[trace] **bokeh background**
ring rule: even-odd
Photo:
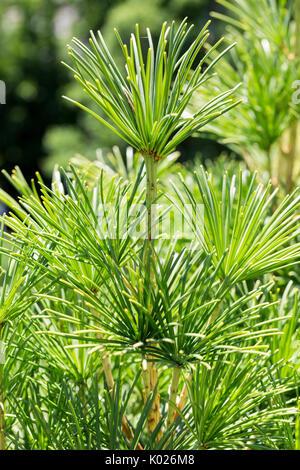
[[[220,10],[220,6],[210,0],[35,0],[0,0],[0,79],[6,83],[6,104],[0,106],[0,166],[9,171],[16,165],[20,166],[25,176],[30,179],[36,170],[40,170],[46,179],[50,177],[55,162],[63,166],[77,153],[93,160],[97,148],[109,149],[114,145],[119,145],[122,151],[125,145],[113,134],[91,117],[74,106],[62,99],[62,95],[83,99],[82,92],[69,71],[60,62],[68,62],[67,45],[75,35],[82,40],[87,40],[90,29],[101,30],[110,48],[117,57],[120,52],[113,30],[116,25],[124,39],[128,38],[137,21],[140,25],[142,33],[148,25],[156,40],[163,21],[173,19],[179,22],[186,16],[196,25],[195,32],[207,21],[211,10]],[[182,160],[193,159],[198,153],[207,158],[214,158],[223,148],[214,141],[202,137],[189,139],[180,149]],[[222,36],[224,26],[216,20],[212,22],[210,43]],[[0,185],[6,189],[7,182],[1,174]]]

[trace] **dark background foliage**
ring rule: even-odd
[[[117,26],[123,38],[128,37],[136,22],[140,22],[141,32],[149,25],[156,40],[163,20],[179,20],[186,16],[195,24],[195,34],[208,18],[210,10],[219,8],[213,0],[153,0],[149,2],[135,0],[1,0],[0,9],[0,79],[6,83],[6,105],[0,106],[0,166],[9,171],[17,164],[21,167],[26,177],[31,178],[38,168],[47,178],[51,173],[54,163],[64,164],[78,152],[91,159],[95,157],[96,148],[110,148],[117,143],[124,150],[124,144],[117,141],[116,136],[92,119],[62,99],[63,94],[75,97],[80,93],[70,73],[59,61],[68,59],[66,45],[74,35],[83,40],[87,38],[90,29],[96,30],[100,28],[112,51],[118,58],[119,48],[112,29]],[[190,138],[180,149],[183,160],[191,159],[199,152],[206,158],[212,158],[220,152],[220,145],[205,139]],[[211,43],[222,35],[220,24],[215,20],[211,26]],[[1,175],[0,185],[6,187],[6,182]]]

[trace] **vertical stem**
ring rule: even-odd
[[[157,196],[157,163],[152,156],[145,155],[146,177],[146,197],[147,219],[147,229],[146,248],[147,256],[151,257],[152,248],[152,244],[154,237],[154,218],[155,214],[153,204]],[[150,273],[152,271],[150,262]]]
[[[296,37],[295,54],[297,59],[299,59],[300,57],[300,0],[295,0],[295,11],[296,29]]]
[[[114,384],[114,380],[112,374],[111,364],[106,350],[105,350],[100,353],[103,364],[103,368],[105,376],[106,381],[110,392],[111,394],[113,392]],[[129,424],[125,415],[123,415],[122,418],[122,429],[125,435],[129,441],[131,441],[134,435],[134,434]],[[138,446],[137,446],[139,450],[143,450],[141,445],[138,442]]]
[[[108,354],[106,350],[100,350],[100,354],[102,362],[103,368],[104,373],[107,384],[108,387],[110,391],[113,390],[114,384],[114,378],[113,380],[111,365],[110,360],[108,356]],[[102,335],[99,335],[97,336],[102,337]]]
[[[81,401],[82,408],[82,412],[85,414],[86,414],[86,398],[85,394],[86,386],[85,382],[82,380],[78,383],[79,389],[78,393]]]
[[[210,317],[208,321],[208,325],[206,326],[209,326],[216,320],[220,313],[222,302],[220,302],[215,308]]]
[[[188,397],[188,388],[186,382],[184,385],[177,404],[177,408],[181,411],[182,411],[187,401]],[[192,378],[190,374],[189,374],[186,379],[187,382],[190,382]],[[178,416],[178,412],[176,410],[175,414],[174,419]]]
[[[291,191],[293,187],[293,176],[296,157],[297,145],[297,137],[298,131],[297,133],[298,124],[297,120],[296,120],[292,122],[291,127],[289,130],[289,151],[287,157],[287,168],[286,181],[286,185],[287,193]]]
[[[181,368],[177,367],[174,367],[172,373],[172,379],[171,383],[169,401],[172,403],[176,404],[176,397],[177,399],[179,381],[181,373]],[[167,427],[169,427],[173,422],[175,418],[175,410],[172,405],[172,404],[169,403],[167,421]]]
[[[110,359],[106,350],[103,350],[99,352],[102,360],[103,368],[103,369],[105,377],[109,391],[112,393],[114,388],[114,380],[113,378],[111,366]],[[133,433],[127,421],[126,415],[122,415],[122,428],[124,433],[130,441],[133,437]],[[101,337],[101,335],[98,336]]]
[[[107,350],[103,348],[100,352],[100,356],[102,361],[103,370],[105,377],[106,382],[110,393],[112,393],[114,388],[114,379],[113,379],[111,363]],[[122,428],[125,435],[129,441],[131,441],[134,435],[125,415],[123,415],[122,418]],[[97,336],[101,339],[103,338],[102,334],[98,332]],[[138,449],[142,451],[142,446],[138,442]]]
[[[289,151],[287,156],[288,160],[287,165],[287,170],[286,181],[287,191],[290,192],[293,187],[293,177],[296,158],[297,154],[298,133],[298,119],[296,119],[291,123],[290,134]],[[295,56],[295,67],[299,67],[300,51],[300,0],[295,0],[295,11],[296,33]]]
[[[157,196],[157,164],[158,164],[153,155],[148,155],[144,155],[146,171],[146,198],[147,220],[147,236],[146,241],[144,262],[146,275],[148,276],[150,287],[149,292],[148,305],[149,313],[152,314],[153,307],[151,303],[151,293],[155,286],[155,282],[153,274],[153,258],[154,220],[155,214],[153,204]],[[148,356],[143,363],[143,373],[145,396],[145,400],[154,390],[158,381],[158,372],[154,361]],[[148,432],[152,434],[160,419],[160,396],[157,389],[155,398],[148,419],[147,424]],[[162,437],[161,431],[157,436],[157,441]]]
[[[112,394],[114,387],[114,381],[112,373],[111,364],[110,359],[106,350],[102,350],[100,353],[102,361],[105,378],[110,392]],[[131,441],[134,435],[133,431],[130,426],[125,415],[123,413],[122,420],[122,429],[125,435],[129,441]],[[139,450],[143,450],[143,449],[139,442],[137,446]],[[99,335],[100,338],[103,335]]]
[[[267,164],[267,168],[269,175],[269,179],[272,179],[273,175],[272,166],[271,147],[269,147],[264,151],[266,152]]]
[[[4,365],[5,364],[1,363],[1,357],[0,356],[0,451],[5,449],[5,411],[4,404],[5,400],[4,393]],[[0,323],[0,342],[1,344],[2,332],[4,327],[4,323]]]

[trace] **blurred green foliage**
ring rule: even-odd
[[[67,59],[66,45],[74,35],[85,41],[89,30],[101,29],[112,51],[119,54],[118,44],[113,35],[113,27],[117,27],[124,38],[128,37],[136,22],[139,22],[142,33],[148,25],[156,38],[163,21],[174,19],[178,21],[187,15],[190,21],[201,27],[209,16],[209,11],[215,6],[212,0],[154,0],[147,2],[136,0],[25,0],[2,0],[0,4],[0,79],[6,83],[7,89],[6,105],[0,107],[0,164],[2,168],[9,170],[17,164],[21,166],[26,176],[30,177],[36,168],[49,175],[55,162],[63,165],[78,152],[94,159],[96,148],[110,148],[117,143],[124,150],[121,144],[111,132],[99,127],[93,119],[61,100],[63,94],[82,99],[77,93],[83,93],[74,85],[72,77],[59,62]],[[195,143],[190,139],[182,148],[185,158],[191,158],[195,152]],[[5,185],[4,179],[1,178],[1,186]]]
[[[241,83],[237,96],[242,100],[242,104],[224,115],[219,120],[208,125],[207,129],[215,139],[225,144],[232,150],[243,157],[251,171],[257,170],[267,178],[272,177],[274,182],[282,183],[287,190],[291,190],[292,182],[299,179],[300,165],[296,155],[300,151],[295,149],[297,138],[291,127],[299,120],[300,108],[294,97],[300,75],[300,12],[294,7],[300,3],[287,0],[276,1],[272,0],[230,0],[216,0],[218,4],[228,8],[226,13],[212,13],[225,27],[225,43],[237,45],[216,65],[216,77],[207,83],[205,89],[200,89],[194,104],[196,109],[217,90],[221,93],[237,83]]]

